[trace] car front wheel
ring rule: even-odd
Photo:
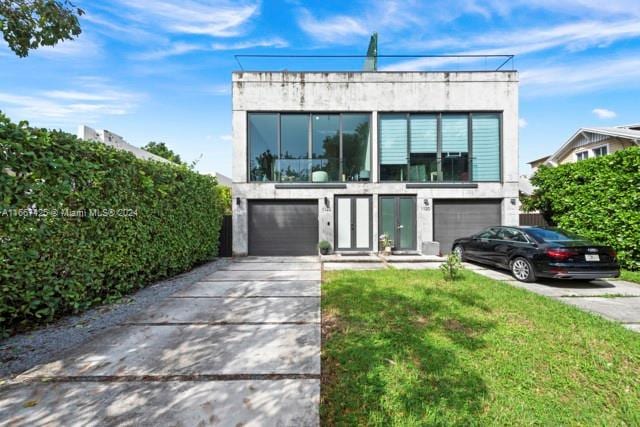
[[[453,249],[453,253],[462,261],[464,261],[465,260],[464,249],[461,245],[456,245]]]
[[[536,279],[534,270],[532,265],[527,259],[522,257],[518,257],[511,261],[511,271],[514,277],[518,280],[524,282],[532,282]]]

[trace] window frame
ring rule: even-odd
[[[267,110],[263,111],[246,111],[245,124],[246,133],[245,142],[246,156],[245,160],[246,170],[246,183],[273,184],[279,184],[284,182],[288,184],[302,184],[300,185],[312,184],[311,178],[312,174],[309,173],[309,181],[298,181],[292,182],[282,181],[279,169],[276,172],[278,179],[271,181],[251,181],[251,150],[250,141],[251,139],[249,121],[251,115],[276,115],[277,119],[276,127],[277,131],[277,161],[280,161],[282,144],[281,119],[282,115],[304,115],[308,116],[308,161],[313,162],[313,142],[312,115],[339,115],[339,177],[342,177],[343,167],[343,115],[363,115],[368,117],[369,125],[369,135],[368,142],[370,151],[372,148],[373,140],[372,133],[373,115],[371,111],[315,111],[311,112],[307,111],[278,111]],[[368,181],[328,181],[325,183],[314,183],[320,185],[325,184],[348,183],[356,182],[367,183],[373,183],[372,175],[373,167],[373,155],[371,155],[369,161],[369,171],[370,173]]]
[[[610,154],[609,149],[609,144],[601,144],[603,145],[596,146],[591,148],[591,152],[595,158],[601,157]],[[596,154],[596,150],[600,150],[602,149],[604,148],[606,152],[603,154]]]
[[[587,150],[577,151],[575,154],[576,162],[585,160],[589,159],[589,149],[585,149]],[[584,155],[584,157],[581,156]]]
[[[503,170],[503,111],[489,110],[460,111],[456,110],[450,111],[377,111],[377,118],[376,146],[377,156],[377,183],[402,183],[417,184],[424,183],[424,181],[414,181],[410,180],[411,130],[411,115],[435,115],[437,118],[437,128],[436,157],[438,172],[441,173],[442,169],[442,115],[467,115],[468,159],[468,169],[469,179],[466,181],[436,181],[428,183],[435,185],[441,184],[472,183],[504,183]],[[493,114],[497,116],[499,129],[498,130],[499,136],[498,140],[499,168],[498,180],[492,181],[475,181],[473,174],[473,163],[474,159],[473,150],[473,131],[472,126],[474,114],[481,115]],[[408,178],[404,181],[394,180],[382,180],[381,175],[381,171],[382,165],[380,161],[382,145],[381,140],[381,123],[382,117],[387,114],[405,115],[407,122],[407,161],[405,173]]]

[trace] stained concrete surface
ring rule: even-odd
[[[525,283],[515,280],[507,271],[495,269],[478,264],[466,262],[462,264],[467,268],[481,275],[503,282],[512,286],[527,290],[545,296],[550,297],[562,302],[620,323],[627,328],[636,332],[640,332],[640,285],[617,279],[601,279],[589,281],[581,280],[559,280],[541,279],[532,283]]]
[[[57,356],[52,362],[37,366],[14,379],[0,391],[0,425],[117,425],[122,423],[156,425],[319,425],[320,351],[320,266],[315,256],[301,259],[307,268],[296,266],[282,271],[283,264],[296,262],[292,257],[272,259],[259,257],[241,261],[272,266],[270,271],[220,270],[201,278],[141,313],[98,335],[91,341]]]
[[[180,381],[158,382],[95,382],[37,383],[6,387],[0,391],[0,425],[51,426],[98,426],[137,425],[160,426],[164,425],[183,426],[215,425],[224,426],[264,426],[271,425],[294,426],[316,425],[318,414],[319,381],[315,380],[297,380],[263,381],[230,381],[184,382]]]

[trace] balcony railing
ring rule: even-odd
[[[515,71],[514,55],[502,54],[491,55],[457,54],[450,55],[377,55],[377,70],[390,72],[397,71],[409,72],[414,71],[447,72],[464,71]],[[274,71],[310,72],[314,71],[323,72],[355,72],[362,71],[366,59],[371,57],[364,55],[288,55],[266,54],[239,54],[234,56],[240,70],[245,72]]]

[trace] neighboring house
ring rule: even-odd
[[[218,184],[222,186],[231,187],[232,183],[232,179],[218,172],[214,172],[210,175],[213,175],[217,180]]]
[[[532,171],[531,174],[535,173],[538,168],[548,160],[551,156],[547,155],[527,163],[531,166]]]
[[[588,127],[580,129],[553,154],[547,157],[529,162],[534,172],[542,164],[553,166],[567,163],[571,163],[590,158],[603,156],[630,147],[640,145],[640,124],[621,126],[611,127]]]
[[[78,128],[77,138],[89,141],[98,141],[115,148],[133,153],[136,157],[147,160],[153,160],[163,162],[169,162],[168,160],[128,143],[120,136],[107,130],[96,130],[85,125],[80,125]]]
[[[351,253],[377,251],[379,236],[384,233],[390,236],[397,251],[427,252],[439,242],[442,253],[448,253],[455,238],[468,235],[490,225],[518,225],[518,73],[514,71],[440,72],[233,72],[233,255],[316,255],[319,240],[328,240],[337,252]]]

